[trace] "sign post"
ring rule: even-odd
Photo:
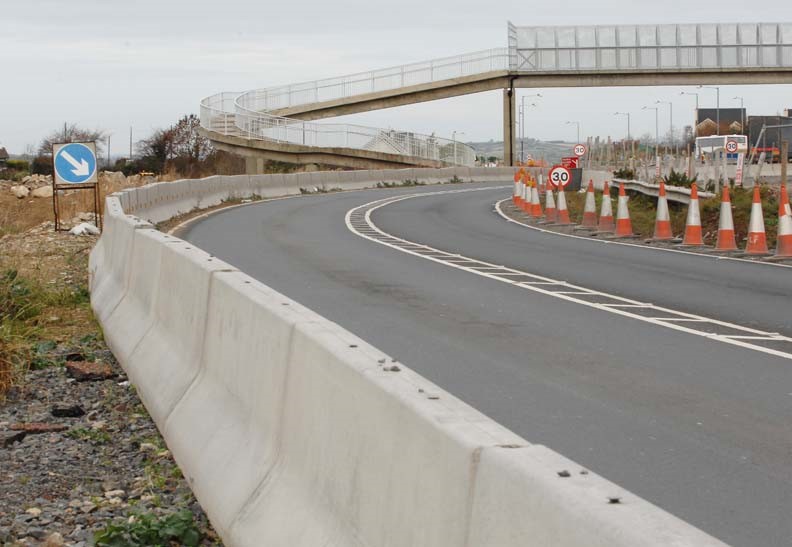
[[[736,172],[735,179],[735,186],[743,186],[743,177],[745,153],[739,153],[738,155]]]
[[[572,175],[569,169],[565,167],[561,166],[556,166],[551,169],[549,176],[549,182],[554,188],[565,187],[570,183],[572,179]]]
[[[100,212],[98,177],[98,167],[95,142],[76,143],[59,143],[53,144],[52,156],[53,160],[53,206],[55,218],[55,230],[60,231],[60,219],[59,190],[93,190],[94,204],[94,218],[100,231],[102,227]]]

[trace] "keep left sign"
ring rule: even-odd
[[[53,145],[54,180],[55,184],[86,184],[97,183],[97,164],[95,143],[66,143]]]

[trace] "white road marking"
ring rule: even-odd
[[[347,228],[353,233],[363,238],[408,254],[527,290],[536,292],[592,308],[716,341],[792,360],[792,338],[714,319],[661,307],[594,290],[535,274],[489,263],[483,260],[470,258],[406,240],[383,231],[370,220],[372,212],[385,206],[409,199],[441,195],[501,189],[508,187],[489,187],[402,195],[380,199],[356,207],[348,211],[345,217]],[[745,335],[724,335],[674,323],[678,321],[682,322],[705,323],[709,329],[716,330],[720,327],[745,333]],[[751,343],[750,340],[790,342],[790,353]],[[584,294],[588,296],[598,296],[623,303],[617,304],[608,304],[577,298]],[[650,309],[658,311],[658,317],[645,317],[629,311],[633,309]],[[558,292],[541,288],[547,285],[557,285],[574,290]],[[509,272],[509,274],[493,273],[483,269],[481,264]],[[527,277],[537,280],[528,282],[508,279],[508,275]],[[460,259],[478,264],[478,268],[466,266],[459,263]],[[413,251],[417,248],[434,251],[432,255]],[[700,256],[707,256],[683,251],[667,250]],[[627,244],[635,247],[648,248],[639,245]],[[609,244],[622,242],[600,241]],[[668,249],[649,248],[664,251]],[[511,222],[520,223],[506,217]]]

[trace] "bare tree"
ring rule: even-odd
[[[97,150],[101,151],[102,142],[106,139],[106,132],[98,130],[89,130],[79,127],[75,124],[64,123],[63,128],[56,130],[43,139],[39,145],[38,152],[38,156],[51,156],[52,152],[52,145],[56,143],[81,142],[95,142],[97,146]]]

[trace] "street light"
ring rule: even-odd
[[[720,87],[716,86],[707,86],[699,85],[698,88],[701,89],[715,89],[717,93],[716,98],[716,113],[717,135],[720,135]]]
[[[576,144],[580,144],[580,122],[578,121],[568,121],[567,120],[566,125],[570,125],[572,124],[576,125],[577,129],[577,140]]]
[[[669,129],[671,137],[671,145],[673,148],[675,137],[674,139],[673,124],[673,103],[670,101],[663,101],[657,100],[654,104],[665,104],[669,105],[670,113],[670,122]]]
[[[745,127],[745,117],[744,102],[744,98],[740,96],[736,96],[732,98],[734,99],[732,100],[740,100],[741,110],[741,132],[745,134],[747,134]]]
[[[696,117],[694,125],[694,134],[697,139],[698,135],[698,121],[699,99],[699,93],[691,92],[680,92],[680,96],[687,95],[692,95],[696,97]]]
[[[627,117],[627,140],[631,142],[631,114],[627,112],[615,112],[614,115],[623,115]]]
[[[659,107],[652,107],[644,106],[642,110],[655,110],[656,141],[656,156],[659,156]]]
[[[527,94],[522,96],[521,99],[519,115],[520,129],[520,141],[521,145],[520,150],[520,157],[521,161],[524,161],[524,150],[525,128],[525,98],[533,97],[542,98],[541,92],[536,94]],[[533,107],[537,106],[534,102],[529,105]]]

